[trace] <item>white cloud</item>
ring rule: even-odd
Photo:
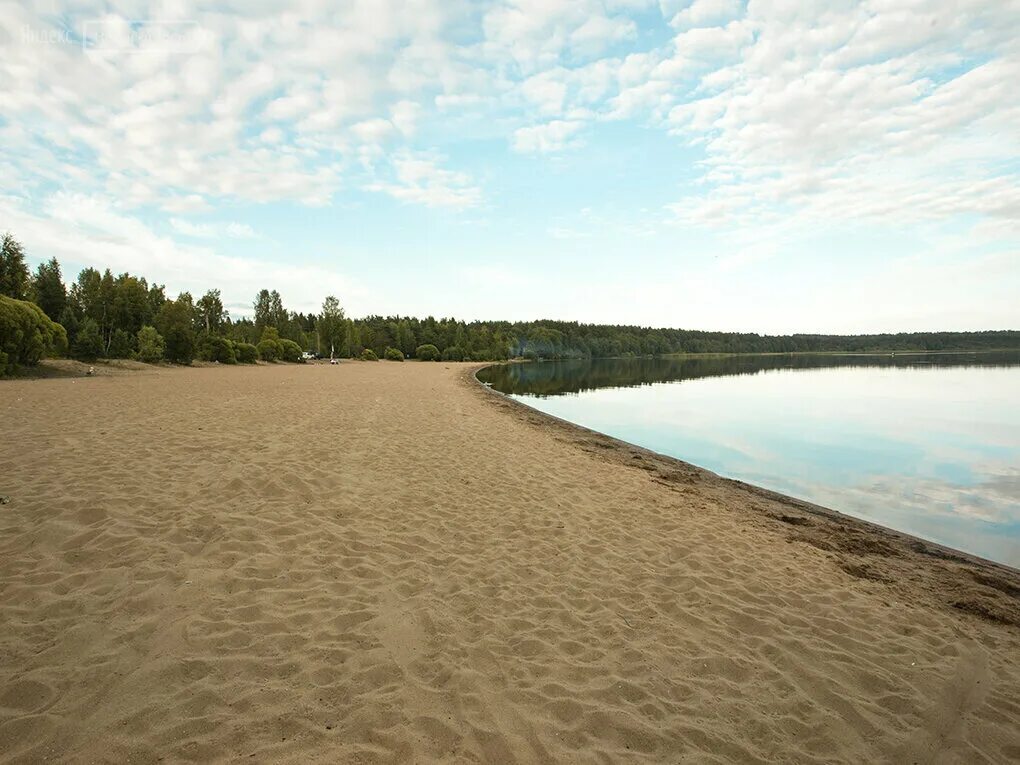
[[[306,0],[296,12],[276,3],[241,4],[231,13],[140,0],[110,9],[109,22],[180,12],[198,21],[203,34],[189,41],[189,54],[99,52],[85,56],[76,41],[25,40],[24,29],[52,30],[56,19],[37,4],[13,4],[0,17],[0,82],[4,82],[4,118],[0,130],[0,174],[27,199],[6,227],[23,220],[36,241],[48,241],[38,222],[61,214],[52,200],[83,210],[87,200],[105,200],[95,214],[115,213],[119,226],[163,212],[167,220],[142,227],[138,246],[129,248],[127,234],[94,234],[90,246],[110,237],[146,271],[150,244],[154,269],[170,269],[160,253],[209,252],[195,246],[257,236],[232,210],[279,202],[326,206],[364,189],[435,209],[463,211],[500,199],[482,189],[500,160],[494,145],[533,155],[582,148],[586,137],[614,136],[606,122],[624,120],[670,133],[688,152],[663,153],[662,172],[649,187],[670,189],[675,230],[715,229],[728,249],[718,268],[734,272],[792,251],[807,233],[846,221],[865,221],[890,232],[953,222],[970,237],[954,244],[961,259],[978,244],[1015,256],[1020,218],[1016,161],[1020,153],[1020,67],[1014,34],[1020,19],[1016,3],[970,0],[958,7],[934,0],[876,0],[815,4],[773,0],[660,0],[661,20],[650,24],[650,0],[491,0],[482,4],[431,0],[351,0],[340,13],[324,0]],[[564,216],[535,226],[540,237],[590,236],[591,226]],[[107,11],[84,2],[69,5],[58,21],[72,30]],[[662,217],[629,221],[636,235],[663,228]],[[61,247],[67,247],[85,221],[62,221]],[[170,231],[183,245],[152,231]],[[577,207],[588,203],[578,188]]]
[[[60,20],[63,28],[76,30],[100,16],[106,32],[121,30],[126,47],[85,54],[76,38],[46,45],[24,31],[50,29],[54,19],[41,8],[13,7],[0,18],[0,37],[10,40],[0,61],[0,81],[5,82],[5,119],[26,129],[25,138],[5,146],[18,173],[38,178],[45,165],[76,192],[110,194],[130,205],[155,205],[176,213],[228,198],[265,203],[285,199],[313,205],[328,204],[363,142],[376,144],[391,136],[406,140],[414,136],[422,102],[430,102],[454,80],[451,48],[443,41],[446,25],[464,12],[437,0],[417,0],[409,6],[395,1],[355,0],[339,15],[328,4],[312,1],[298,14],[271,4],[245,6],[241,15],[141,3],[103,15],[85,4],[68,9]],[[195,21],[196,34],[185,50],[156,53],[132,52],[128,20],[172,18],[175,12]],[[413,52],[415,70],[426,74],[425,82],[402,82],[393,72]],[[75,185],[66,182],[85,162],[90,169]],[[28,156],[28,141],[35,145],[35,157]]]
[[[571,58],[590,59],[604,52],[607,48],[636,36],[636,26],[633,20],[616,10],[626,10],[626,6],[608,7],[597,0],[509,0],[495,3],[485,14],[483,21],[487,50],[496,59],[509,58],[525,75],[537,72]]]
[[[217,238],[218,236],[214,226],[210,224],[193,224],[187,221],[177,218],[171,218],[169,221],[173,229],[185,236],[193,238]]]
[[[985,36],[984,25],[1008,25],[1017,16],[995,3],[973,3],[971,16],[945,13],[936,3],[889,3],[878,6],[849,6],[817,12],[788,8],[779,15],[761,3],[749,5],[747,18],[724,27],[690,30],[676,37],[677,55],[720,51],[736,42],[741,53],[702,78],[702,94],[673,106],[667,121],[678,134],[706,147],[705,182],[674,208],[687,221],[730,226],[792,215],[806,221],[882,218],[898,222],[975,215],[1018,221],[1015,174],[1007,168],[1020,149],[1020,92],[1013,86],[1020,73],[1016,57],[998,54],[1003,44]]]
[[[234,221],[223,224],[219,223],[192,223],[186,220],[174,217],[169,220],[171,227],[177,232],[186,237],[201,239],[253,239],[259,237],[250,225]]]
[[[198,295],[211,288],[221,288],[226,303],[242,307],[241,313],[250,313],[247,309],[258,290],[269,285],[281,291],[288,309],[305,311],[317,310],[324,294],[340,294],[355,314],[367,312],[375,303],[367,289],[343,273],[316,266],[224,256],[206,246],[184,245],[157,233],[143,223],[119,210],[108,199],[59,193],[48,198],[40,214],[25,211],[23,200],[0,197],[0,217],[15,231],[33,260],[42,261],[55,256],[65,266],[67,278],[74,279],[68,265],[109,268],[116,273],[127,271],[147,278],[153,283],[166,283],[170,295],[186,290]],[[244,236],[249,233],[248,227],[233,229]]]
[[[554,120],[546,124],[521,128],[515,131],[513,138],[513,150],[523,153],[544,153],[558,151],[578,145],[575,135],[583,128],[583,123],[579,121]]]
[[[202,212],[210,209],[210,206],[201,195],[193,194],[187,195],[175,195],[167,197],[162,200],[162,208],[166,211],[172,213],[181,213]]]
[[[392,122],[388,120],[380,118],[373,119],[360,122],[352,126],[351,130],[358,139],[366,143],[379,143],[384,141],[395,133],[396,129]]]
[[[673,15],[670,21],[671,26],[682,28],[699,27],[719,24],[732,19],[740,13],[741,5],[738,0],[695,0],[690,5]]]
[[[232,222],[226,225],[226,234],[230,237],[240,239],[249,239],[256,238],[257,235],[252,227],[246,224],[236,222]]]
[[[392,179],[372,184],[369,189],[385,193],[401,201],[418,203],[431,207],[459,210],[477,206],[482,202],[482,193],[467,174],[441,168],[437,157],[426,155],[403,154],[394,158],[392,164]]]
[[[569,38],[569,45],[572,51],[583,54],[597,54],[608,46],[636,37],[636,24],[630,19],[618,17],[593,16],[586,20],[583,24],[572,31]]]

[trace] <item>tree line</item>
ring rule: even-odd
[[[833,355],[804,354],[800,355],[779,354],[697,355],[654,356],[631,358],[591,358],[566,360],[559,363],[493,365],[479,372],[477,379],[504,393],[548,396],[576,393],[604,388],[638,387],[657,383],[685,381],[711,377],[752,375],[771,370],[795,370],[844,367],[901,368],[966,367],[978,364],[983,368],[996,367],[1006,368],[1016,364],[1016,350],[924,355],[909,352]]]
[[[277,290],[263,289],[254,297],[251,317],[232,317],[215,288],[197,298],[185,291],[170,299],[164,286],[137,275],[85,268],[68,285],[55,257],[29,272],[21,244],[8,232],[0,250],[0,300],[6,300],[0,319],[0,369],[47,353],[67,354],[76,359],[121,358],[188,363],[195,359],[228,363],[250,363],[256,361],[299,361],[306,350],[326,356],[400,359],[412,357],[434,360],[500,360],[516,357],[535,359],[598,358],[694,353],[759,353],[976,350],[1020,348],[1020,331],[907,333],[864,335],[765,335],[542,320],[526,322],[480,321],[374,315],[356,319],[347,317],[336,296],[327,296],[318,314],[287,310]]]

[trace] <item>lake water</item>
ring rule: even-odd
[[[576,360],[503,365],[480,371],[479,380],[539,410],[708,469],[1016,567],[1020,567],[1020,352],[1000,353],[874,356],[751,356]]]

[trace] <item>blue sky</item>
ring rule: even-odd
[[[382,313],[514,319],[554,318],[727,330],[849,332],[1020,327],[1020,45],[1020,6],[999,0],[842,2],[586,0],[299,2],[36,2],[0,13],[0,84],[5,96],[0,122],[0,226],[22,240],[33,263],[56,255],[72,277],[85,264],[130,271],[166,284],[170,293],[220,288],[233,314],[245,315],[258,288],[278,288],[288,308],[313,311],[332,292],[352,315]]]

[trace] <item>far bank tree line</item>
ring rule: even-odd
[[[843,336],[806,334],[778,336],[550,321],[516,322],[370,316],[359,319],[348,318],[336,297],[326,297],[319,314],[287,310],[277,290],[262,289],[253,300],[253,317],[231,317],[216,288],[196,298],[186,291],[171,299],[162,285],[148,282],[143,276],[86,268],[68,285],[55,258],[29,272],[21,245],[7,233],[0,249],[0,371],[10,372],[16,364],[32,364],[44,355],[66,355],[86,361],[102,358],[132,358],[150,362],[163,360],[186,364],[195,359],[225,363],[252,363],[256,361],[300,361],[304,350],[338,358],[452,360],[501,360],[513,357],[539,359],[648,356],[676,353],[786,353],[790,352],[997,349],[1020,348],[1020,332],[948,332]]]

